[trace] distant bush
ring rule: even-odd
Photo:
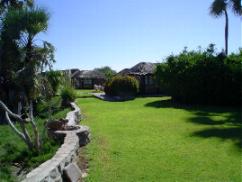
[[[73,102],[75,100],[76,96],[76,94],[74,88],[70,87],[63,87],[60,94],[62,99],[62,106],[69,106],[70,102]]]
[[[109,66],[104,66],[106,67],[96,68],[95,70],[100,72],[104,74],[107,80],[111,80],[116,74],[116,71],[111,69]]]
[[[185,50],[180,54],[176,56],[172,55],[167,58],[165,62],[158,65],[155,75],[158,82],[161,88],[166,91],[166,93],[172,96],[174,100],[185,103],[205,104],[222,105],[239,105],[241,102],[241,80],[242,76],[241,72],[242,54],[242,48],[238,54],[232,54],[226,57],[223,53],[218,54],[213,50],[215,50],[213,45],[211,45],[204,51],[191,51],[189,52]]]
[[[112,96],[116,96],[125,97],[134,96],[138,93],[139,87],[138,81],[134,78],[129,76],[116,76],[106,83],[104,90],[106,94]]]

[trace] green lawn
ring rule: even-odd
[[[169,97],[158,97],[138,98],[134,100],[125,102],[105,102],[84,94],[80,94],[77,101],[84,115],[83,124],[90,126],[91,130],[92,138],[91,142],[85,150],[86,155],[89,162],[89,175],[85,181],[109,182],[118,181],[126,182],[139,181],[149,182],[166,181],[191,181],[206,182],[213,181],[224,182],[241,181],[241,122],[240,109],[232,108],[206,107],[189,107],[179,106],[172,103]]]
[[[13,175],[12,171],[16,172],[16,169],[18,172],[22,168],[26,170],[36,167],[53,156],[60,145],[60,144],[46,137],[46,132],[44,129],[44,121],[46,121],[46,118],[41,118],[37,117],[36,120],[40,134],[43,140],[42,140],[44,144],[40,155],[37,155],[28,151],[26,146],[24,142],[16,135],[8,125],[0,125],[0,182],[4,182],[14,181],[19,180]],[[54,118],[62,118],[66,116],[66,114],[70,109],[59,108],[60,102],[60,97],[56,97],[47,103],[56,107],[54,114],[51,116]],[[46,117],[48,115],[44,109],[42,114],[41,112],[42,117]],[[46,108],[42,104],[41,108]],[[18,166],[18,168],[12,167],[14,166]]]

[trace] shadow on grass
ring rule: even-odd
[[[212,125],[221,125],[226,123],[227,122],[223,120],[215,121],[212,119],[206,116],[197,116],[193,118],[190,118],[189,122],[191,122],[197,124]]]
[[[94,98],[94,96],[92,95],[84,95],[82,96],[80,95],[76,97],[78,98],[76,99],[81,98]]]
[[[235,145],[241,149],[242,149],[242,124],[240,111],[238,110],[238,112],[234,111],[229,114],[223,116],[222,119],[216,120],[212,118],[218,116],[218,117],[222,114],[220,113],[213,113],[199,112],[195,112],[195,116],[189,119],[189,122],[191,122],[195,124],[206,125],[211,126],[211,128],[208,128],[192,133],[191,137],[192,136],[194,136],[206,138],[210,138],[214,137],[219,138],[223,140],[228,140],[226,139],[232,140],[235,144]]]
[[[173,99],[164,99],[166,100],[161,100],[155,101],[148,103],[145,104],[146,107],[163,108],[175,108],[179,107],[171,100]]]
[[[196,124],[201,125],[211,126],[211,128],[205,127],[207,128],[195,132],[191,134],[192,137],[196,136],[197,137],[201,137],[205,138],[216,137],[224,140],[229,139],[234,141],[235,145],[242,149],[242,125],[241,112],[240,108],[227,107],[215,106],[207,106],[191,105],[187,105],[176,103],[171,99],[165,99],[148,103],[144,106],[149,107],[153,107],[158,109],[161,108],[169,108],[182,109],[187,111],[193,113],[193,117],[188,118],[187,122]]]
[[[242,128],[240,127],[230,127],[226,128],[212,128],[206,129],[199,131],[195,132],[190,136],[196,136],[206,138],[216,137],[221,139],[225,140],[229,139],[234,141],[235,145],[241,149],[242,147]]]
[[[235,108],[234,111],[223,111],[226,112],[231,112],[223,116],[223,119],[218,119],[216,120],[212,118],[215,117],[221,117],[221,114],[223,113],[217,113],[199,112],[195,112],[195,117],[190,118],[189,121],[190,122],[197,124],[214,125],[220,125],[224,124],[238,126],[242,126],[241,114],[239,110]]]

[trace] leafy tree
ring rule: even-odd
[[[31,150],[39,151],[41,146],[38,130],[33,117],[33,101],[37,98],[40,93],[41,82],[38,75],[44,68],[48,66],[50,67],[54,61],[54,47],[49,43],[45,41],[38,45],[34,43],[34,39],[39,33],[47,30],[49,16],[45,10],[33,7],[28,1],[17,8],[12,8],[14,2],[20,3],[20,1],[9,1],[5,7],[6,11],[2,14],[3,17],[1,29],[0,74],[0,81],[1,90],[0,99],[8,103],[12,95],[15,95],[18,105],[18,115],[9,110],[9,109],[4,102],[0,101],[0,105],[3,109],[7,120],[9,124],[18,135],[22,138],[29,148]],[[34,132],[34,140],[31,139],[25,125],[28,122],[30,122]],[[15,127],[10,118],[11,117],[19,121],[22,131]],[[23,113],[28,116],[23,117]]]
[[[108,80],[112,79],[116,74],[116,71],[111,69],[109,66],[104,66],[106,67],[96,68],[95,70],[102,72]]]
[[[229,25],[228,8],[231,7],[234,13],[235,14],[240,16],[242,15],[241,0],[214,0],[212,4],[211,5],[210,10],[210,14],[216,17],[221,17],[219,16],[225,15],[225,53],[227,56],[228,52],[228,45],[229,29]]]
[[[241,102],[241,82],[242,74],[241,70],[242,56],[242,48],[238,54],[233,54],[226,56],[223,54],[215,52],[214,45],[210,45],[206,51],[184,51],[177,55],[172,55],[167,58],[165,62],[158,65],[155,74],[156,79],[160,86],[161,90],[172,96],[173,100],[184,103],[189,104],[235,105],[239,105]]]

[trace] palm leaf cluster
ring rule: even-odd
[[[225,53],[227,56],[228,52],[228,45],[229,27],[229,21],[228,12],[228,8],[232,9],[235,15],[241,16],[242,14],[241,0],[214,0],[210,7],[210,13],[212,16],[219,17],[223,15],[225,15]]]
[[[232,8],[230,9],[235,13],[233,14],[237,15],[241,16],[242,15],[241,0],[214,0],[210,7],[210,11],[211,15],[215,15],[213,16],[218,17],[224,14],[225,10],[226,12],[228,8]]]

